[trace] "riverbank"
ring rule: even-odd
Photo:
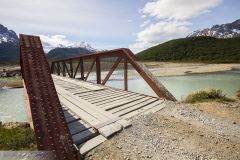
[[[191,74],[207,73],[223,71],[228,71],[233,69],[234,68],[239,68],[240,70],[240,64],[212,64],[194,63],[181,63],[163,62],[143,62],[150,70],[154,75],[158,77],[173,76],[179,76]]]
[[[240,158],[240,108],[240,101],[228,103],[207,102],[192,104],[169,102],[165,108],[156,113],[142,116],[132,119],[132,127],[128,128],[104,143],[86,155],[85,159],[89,160],[92,159],[96,160],[107,159],[116,159],[120,160],[133,159],[145,160],[146,159],[160,160],[171,159],[181,160],[204,159],[208,160],[212,159],[233,160],[239,160]]]

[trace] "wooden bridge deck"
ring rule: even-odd
[[[64,114],[69,128],[73,138],[74,143],[78,146],[81,154],[84,154],[93,148],[105,141],[109,137],[115,133],[120,131],[124,128],[129,127],[131,124],[130,119],[135,116],[152,112],[156,112],[166,106],[165,105],[164,100],[158,98],[145,95],[122,90],[100,85],[89,83],[89,82],[52,75],[57,92],[61,103],[64,110]]]

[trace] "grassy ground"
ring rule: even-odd
[[[0,150],[34,150],[36,149],[36,145],[34,135],[34,133],[30,127],[18,127],[9,129],[2,126],[0,126]]]

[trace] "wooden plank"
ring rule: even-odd
[[[72,136],[74,144],[78,145],[85,142],[90,139],[98,135],[98,134],[94,129],[90,128],[91,129],[86,130]]]
[[[98,106],[109,105],[107,104],[115,103],[117,101],[126,101],[126,100],[138,97],[140,96],[137,94],[127,95],[129,94],[124,94],[124,95],[113,98],[112,98],[105,100],[99,101],[101,102],[93,103],[96,104]],[[140,97],[142,97],[141,95]]]
[[[82,95],[80,96],[87,99],[94,98],[98,98],[99,96],[103,96],[117,94],[123,94],[123,92],[116,91],[116,92],[111,91],[107,89],[105,89],[101,91],[94,91],[89,94]]]
[[[128,119],[134,116],[140,115],[141,114],[152,108],[156,106],[161,105],[161,103],[164,101],[160,101],[160,104],[154,106],[150,105],[144,107],[138,110],[136,110],[127,114],[126,114],[122,116],[121,117],[125,119]]]
[[[79,120],[80,118],[76,116],[72,116],[67,118],[66,117],[66,122],[69,123]]]
[[[64,111],[64,115],[66,119],[67,118],[73,116],[73,114],[71,114],[67,111]]]
[[[152,98],[153,97],[145,97],[143,98],[138,100],[127,104],[121,106],[110,110],[109,111],[114,114],[115,113],[117,112],[125,109],[133,106],[143,102]]]
[[[71,79],[64,77],[63,77],[52,75],[53,79],[58,79],[74,84],[79,85],[85,88],[92,90],[101,90],[105,88],[103,87],[99,87],[101,86],[94,85],[90,83],[87,83],[83,81],[79,80]]]
[[[102,143],[107,140],[104,136],[100,135],[97,136],[86,142],[79,145],[79,150],[81,155],[84,155],[93,149],[98,146]]]
[[[69,127],[70,133],[73,135],[88,129],[91,128],[89,125],[85,124],[80,124],[80,123],[76,125],[73,126],[75,127],[71,126],[73,127]]]
[[[99,133],[105,137],[107,138],[116,133],[122,130],[122,126],[120,124],[116,123],[111,123],[113,124],[110,124],[98,129]]]
[[[133,111],[137,110],[141,108],[154,102],[158,101],[159,100],[153,98],[151,99],[150,99],[144,102],[133,106],[128,108],[115,113],[116,115],[121,116]]]
[[[145,96],[140,96],[134,97],[130,96],[132,97],[125,98],[124,100],[117,100],[113,102],[106,105],[99,106],[105,109],[107,111],[114,108],[119,107],[119,106],[127,104],[140,99],[144,97]]]
[[[123,94],[116,95],[112,95],[102,98],[95,100],[96,99],[88,100],[92,103],[98,105],[100,105],[112,102],[113,101],[125,98],[126,97],[133,96],[133,95],[135,96],[136,94],[127,94],[123,93]]]
[[[146,114],[153,113],[157,112],[162,109],[166,107],[166,103],[162,103],[160,104],[155,106],[144,112],[142,112],[142,114],[139,115]]]
[[[61,102],[62,103],[66,106],[68,106],[68,108],[82,119],[84,118],[84,121],[90,125],[93,126],[98,124],[101,123],[100,121],[91,115],[87,113],[83,110],[66,99],[59,94],[58,95]]]
[[[130,123],[130,121],[123,119],[120,120],[116,122],[116,123],[120,124],[124,129],[129,127],[133,124]]]
[[[57,92],[59,92],[62,96],[70,101],[77,106],[81,107],[84,111],[90,114],[98,119],[102,121],[104,121],[115,118],[117,117],[112,114],[107,112],[102,109],[101,109],[95,105],[92,104],[85,100],[81,99],[81,98],[74,95],[70,95],[72,94],[67,91],[63,91],[65,90],[58,86],[56,86]]]

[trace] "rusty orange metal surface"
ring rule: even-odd
[[[28,96],[30,109],[29,113],[30,113],[32,118],[34,131],[36,136],[37,146],[38,150],[43,150],[50,151],[54,154],[54,158],[59,160],[65,159],[70,160],[77,159],[77,153],[73,145],[73,141],[65,119],[63,111],[51,76],[50,68],[46,59],[40,39],[38,36],[33,36],[20,34],[20,61],[21,65],[22,75],[24,79],[26,91]]]

